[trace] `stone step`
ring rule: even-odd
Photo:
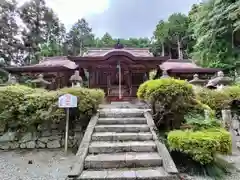
[[[116,142],[110,142],[98,141],[94,141],[96,142],[92,142],[89,147],[89,153],[107,153],[126,152],[156,152],[156,143],[155,145],[154,141],[134,141]]]
[[[159,155],[158,153],[142,153],[132,152],[129,152],[125,153],[106,154],[88,155],[85,160],[85,164],[84,165],[86,169],[98,169],[117,168],[124,168],[143,167],[151,167],[161,166],[162,164],[162,159]]]
[[[162,167],[157,167],[153,168],[141,168],[121,169],[104,169],[100,171],[90,171],[84,170],[78,180],[90,180],[88,179],[95,180],[178,180],[178,178],[176,176],[168,174]]]
[[[126,125],[96,125],[95,128],[95,132],[149,132],[150,130],[147,124],[128,124]]]
[[[144,117],[144,112],[142,110],[136,109],[137,110],[131,109],[127,109],[118,108],[114,109],[105,109],[99,110],[99,116],[100,118],[109,117],[117,117],[121,118],[130,117]]]
[[[133,117],[129,118],[99,118],[97,123],[100,124],[147,124],[147,122],[146,118],[142,117],[144,118],[138,117]]]
[[[97,132],[99,133],[94,133],[92,136],[92,140],[95,141],[128,141],[133,140],[141,141],[152,140],[153,138],[152,134],[150,132],[130,133],[126,133],[108,132]]]

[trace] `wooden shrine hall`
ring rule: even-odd
[[[119,99],[135,97],[138,88],[140,84],[149,79],[149,72],[152,70],[157,70],[157,75],[160,77],[163,71],[168,72],[170,76],[179,77],[182,79],[189,79],[182,75],[187,73],[188,77],[190,73],[192,79],[193,74],[198,73],[211,76],[215,74],[218,70],[217,69],[203,68],[197,66],[189,60],[169,60],[169,57],[154,57],[152,53],[150,53],[149,49],[143,48],[132,48],[114,47],[116,48],[90,49],[82,56],[52,57],[45,58],[38,64],[28,66],[12,67],[6,67],[5,70],[14,75],[23,75],[36,76],[43,73],[45,79],[52,83],[47,87],[50,89],[54,89],[71,86],[71,82],[69,80],[76,70],[78,70],[84,82],[84,85],[90,88],[100,88],[104,90],[107,97],[114,99]]]

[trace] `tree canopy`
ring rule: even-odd
[[[172,50],[176,53],[178,58],[182,58],[182,52],[185,57],[191,58],[202,66],[222,68],[228,71],[234,70],[236,63],[240,61],[240,51],[239,47],[240,41],[240,1],[220,0],[208,0],[198,4],[194,4],[187,16],[177,13],[171,15],[166,22],[161,20],[156,27],[154,34],[155,41],[155,51],[161,51],[168,55],[172,56]],[[167,45],[168,49],[168,52],[163,52]]]

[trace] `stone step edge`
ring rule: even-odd
[[[136,120],[134,119],[141,120],[146,120],[146,118],[144,117],[121,117],[123,118],[119,117],[101,117],[97,120],[111,120],[109,121],[114,120]]]
[[[168,178],[170,180],[170,178],[173,180],[177,179],[177,178],[169,174],[161,167],[155,167],[153,168],[135,168],[123,169],[125,168],[119,169],[103,169],[100,171],[98,171],[84,170],[78,179],[80,180],[89,179],[99,179],[97,180],[106,179],[123,179],[127,178],[132,179],[141,179],[148,180],[152,179],[165,180],[165,178]]]
[[[94,134],[92,136],[92,141],[111,141],[115,142],[122,141],[148,141],[153,140],[153,136],[152,133],[148,132],[94,132]]]
[[[117,124],[111,125],[113,124],[109,125],[109,124],[107,125],[96,125],[95,128],[95,132],[107,132],[111,131],[118,132],[150,132],[150,129],[148,125],[146,124]]]
[[[94,127],[122,127],[120,128],[125,127],[150,127],[146,124],[100,124],[102,125],[98,124]]]
[[[100,119],[102,120],[98,120],[97,124],[100,125],[109,125],[113,124],[111,125],[118,124],[127,124],[125,125],[130,124],[147,124],[147,120],[145,119],[120,119],[114,120],[116,119],[108,120]]]
[[[92,147],[108,147],[112,146],[114,147],[131,146],[154,146],[154,147],[156,146],[155,142],[150,140],[151,141],[117,141],[113,142],[109,141],[92,141],[89,146],[89,148]]]
[[[123,161],[134,160],[145,159],[143,160],[150,159],[148,160],[152,159],[156,160],[157,159],[162,160],[162,157],[156,152],[125,152],[123,153],[110,153],[112,154],[107,153],[93,154],[88,154],[86,158],[85,157],[85,162],[88,161],[106,161],[104,162],[111,161]]]

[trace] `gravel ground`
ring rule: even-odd
[[[65,180],[73,164],[75,157],[74,153],[70,153],[69,152],[67,156],[63,151],[59,150],[42,150],[40,151],[36,150],[31,151],[0,151],[0,174],[1,180]],[[223,180],[240,180],[240,173],[235,173],[227,177]],[[215,180],[210,178],[204,177],[194,176],[196,177],[189,177],[185,179],[192,180]],[[32,161],[32,164],[28,164],[29,161]]]
[[[53,151],[42,150],[40,151],[35,150],[33,151],[16,151],[6,152],[0,151],[0,174],[1,180],[65,180],[66,177],[71,168],[73,161],[75,157],[74,154],[70,153],[67,155],[63,152],[59,150]],[[32,160],[32,164],[28,164],[29,160]]]

